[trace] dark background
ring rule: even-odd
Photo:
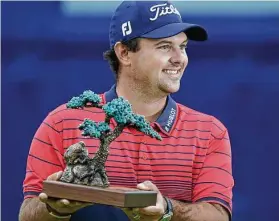
[[[236,184],[234,189],[233,208],[234,212],[233,221],[278,221],[279,175],[278,171],[279,137],[279,10],[264,13],[260,6],[252,2],[242,7],[240,3],[226,3],[231,13],[218,8],[208,7],[208,13],[204,13],[204,2],[199,2],[201,11],[187,13],[187,5],[180,11],[185,21],[202,24],[209,31],[210,39],[204,43],[190,43],[188,51],[189,64],[182,81],[181,90],[173,96],[177,101],[197,110],[216,116],[226,125],[230,133],[233,156],[233,172]],[[109,89],[115,81],[107,63],[102,58],[102,52],[108,49],[108,28],[112,9],[105,13],[74,13],[61,2],[1,2],[2,50],[1,88],[2,96],[2,157],[1,161],[2,177],[2,221],[18,221],[18,210],[23,199],[22,184],[25,174],[26,159],[32,138],[36,130],[48,112],[86,89],[90,89],[99,93]],[[270,9],[279,8],[279,4],[266,2],[261,4],[273,4]],[[110,7],[109,2],[103,7]]]

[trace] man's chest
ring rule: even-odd
[[[193,179],[195,179],[196,153],[195,140],[187,140],[179,138],[166,137],[161,141],[156,140],[144,135],[141,133],[132,133],[129,130],[125,130],[121,135],[108,146],[108,155],[105,166],[111,185],[131,187],[135,188],[137,184],[147,180],[151,181],[159,188],[161,192],[170,197],[180,199],[189,200],[191,199]],[[88,150],[90,157],[94,157],[96,153],[99,149],[100,143],[99,139],[86,138],[76,134],[76,140],[65,140],[64,145],[68,146],[72,143],[80,140],[84,141]]]

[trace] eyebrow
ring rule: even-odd
[[[163,44],[172,44],[172,42],[171,41],[163,40],[158,42],[154,45],[157,46]],[[188,43],[188,39],[184,40],[181,44],[187,43],[186,44]]]

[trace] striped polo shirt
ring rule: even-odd
[[[137,184],[147,180],[152,181],[159,189],[163,195],[173,199],[190,202],[206,201],[221,204],[231,212],[232,206],[232,188],[234,184],[231,165],[231,148],[227,130],[221,122],[214,117],[195,111],[176,102],[168,95],[167,103],[160,117],[150,125],[163,137],[162,141],[152,138],[133,128],[129,127],[125,128],[122,134],[111,143],[109,155],[106,164],[106,170],[111,185],[130,187],[135,188]],[[83,137],[78,127],[86,117],[95,121],[104,121],[105,115],[103,111],[97,108],[67,109],[65,103],[49,113],[36,132],[32,141],[27,161],[26,176],[23,185],[24,198],[34,197],[42,191],[42,183],[50,174],[65,169],[64,152],[69,146],[79,141],[84,141],[92,158],[99,145],[99,140],[95,138]],[[107,92],[100,95],[103,103],[111,101],[117,97],[115,85]],[[115,127],[115,122],[112,120],[111,127]]]

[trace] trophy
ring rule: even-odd
[[[58,181],[43,181],[43,190],[49,197],[62,198],[78,201],[95,203],[115,206],[120,207],[134,207],[139,208],[154,205],[156,205],[157,195],[157,191],[145,191],[134,188],[129,188],[109,185],[110,183],[106,172],[105,163],[109,154],[109,145],[121,134],[125,127],[132,127],[155,139],[162,140],[161,136],[153,129],[143,116],[133,113],[130,103],[122,97],[116,98],[106,104],[102,104],[100,96],[89,90],[77,97],[73,97],[67,104],[67,108],[74,108],[95,107],[103,110],[105,114],[105,119],[101,122],[95,122],[89,119],[84,119],[83,123],[79,125],[79,129],[82,131],[82,135],[97,138],[100,140],[99,148],[93,157],[89,157],[86,144],[82,141],[75,143],[67,148],[64,155],[66,166],[61,177]],[[110,122],[113,117],[117,125],[113,130],[110,126]]]

